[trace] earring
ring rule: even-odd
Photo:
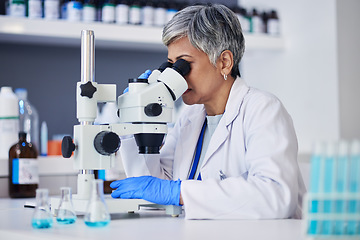
[[[223,76],[225,81],[226,81],[228,76],[225,74]]]

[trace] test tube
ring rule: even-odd
[[[343,140],[339,142],[339,147],[338,156],[336,159],[336,173],[335,178],[336,190],[335,195],[336,193],[336,198],[334,203],[335,205],[335,209],[336,217],[334,233],[337,235],[343,235],[345,232],[345,217],[344,213],[346,213],[346,201],[345,199],[348,182],[348,165],[349,161],[348,154],[348,143]]]
[[[323,211],[324,215],[328,216],[322,223],[322,235],[331,235],[333,232],[333,226],[332,215],[334,208],[333,200],[329,198],[334,191],[335,190],[334,183],[336,168],[334,167],[335,163],[336,155],[336,144],[332,142],[328,142],[326,149],[326,153],[323,170],[324,171],[323,184],[323,191],[324,195],[323,206]]]
[[[355,216],[360,214],[360,202],[359,198],[360,192],[360,140],[354,140],[351,145],[350,163],[349,172],[349,195],[354,199],[350,199],[348,203],[349,204],[348,209],[349,216],[355,215]],[[354,220],[348,220],[347,235],[360,235],[360,221]]]
[[[308,208],[310,218],[308,224],[308,234],[313,235],[319,233],[320,227],[319,228],[320,222],[314,216],[319,213],[319,204],[318,195],[320,191],[322,182],[321,180],[323,176],[322,169],[322,164],[324,156],[324,144],[319,141],[315,143],[313,152],[310,160],[311,162],[311,176],[310,187],[309,210]]]

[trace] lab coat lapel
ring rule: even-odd
[[[231,124],[238,115],[242,103],[245,96],[249,89],[241,78],[237,78],[234,82],[232,87],[230,93],[223,117],[221,119],[210,141],[202,166],[205,166],[208,161],[213,154],[219,149],[221,145],[225,142],[229,135],[231,130]]]
[[[180,179],[187,179],[189,172],[191,168],[193,157],[197,143],[206,114],[205,109],[202,105],[202,109],[199,105],[199,111],[196,111],[196,113],[189,117],[188,121],[181,129],[179,141],[181,145],[180,144],[180,149],[182,156],[180,167]]]

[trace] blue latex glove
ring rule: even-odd
[[[151,70],[147,70],[139,76],[138,79],[148,79],[149,75],[150,76],[152,72]],[[129,89],[128,88],[127,86],[123,92],[123,94],[127,92],[128,92]]]
[[[181,181],[179,180],[176,181],[172,180],[165,180],[150,176],[143,176],[139,177],[133,177],[122,180],[115,181],[110,184],[110,188],[118,188],[110,194],[113,198],[132,199],[143,199],[157,204],[166,205],[175,205],[180,206],[180,191]]]
[[[138,79],[148,79],[149,75],[150,76],[152,72],[151,70],[147,70],[139,76]]]

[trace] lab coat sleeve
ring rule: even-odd
[[[125,172],[127,177],[134,177],[138,176],[149,175],[160,178],[165,179],[172,179],[173,171],[173,153],[175,148],[176,136],[175,132],[179,130],[176,123],[174,128],[170,130],[166,137],[166,140],[164,145],[160,151],[160,154],[149,154],[145,155],[141,154],[138,154],[138,148],[134,137],[127,138],[122,140],[121,143],[120,152]]]
[[[298,186],[297,141],[291,118],[278,99],[270,95],[259,95],[249,103],[244,100],[243,107],[244,114],[237,117],[232,124],[243,124],[242,128],[246,150],[245,157],[247,172],[239,176],[230,176],[223,180],[216,178],[208,178],[201,181],[186,180],[182,182],[181,192],[184,203],[186,218],[191,219],[269,219],[293,217],[297,207],[298,199]],[[237,131],[230,134],[242,134]],[[245,146],[237,146],[240,148]]]

